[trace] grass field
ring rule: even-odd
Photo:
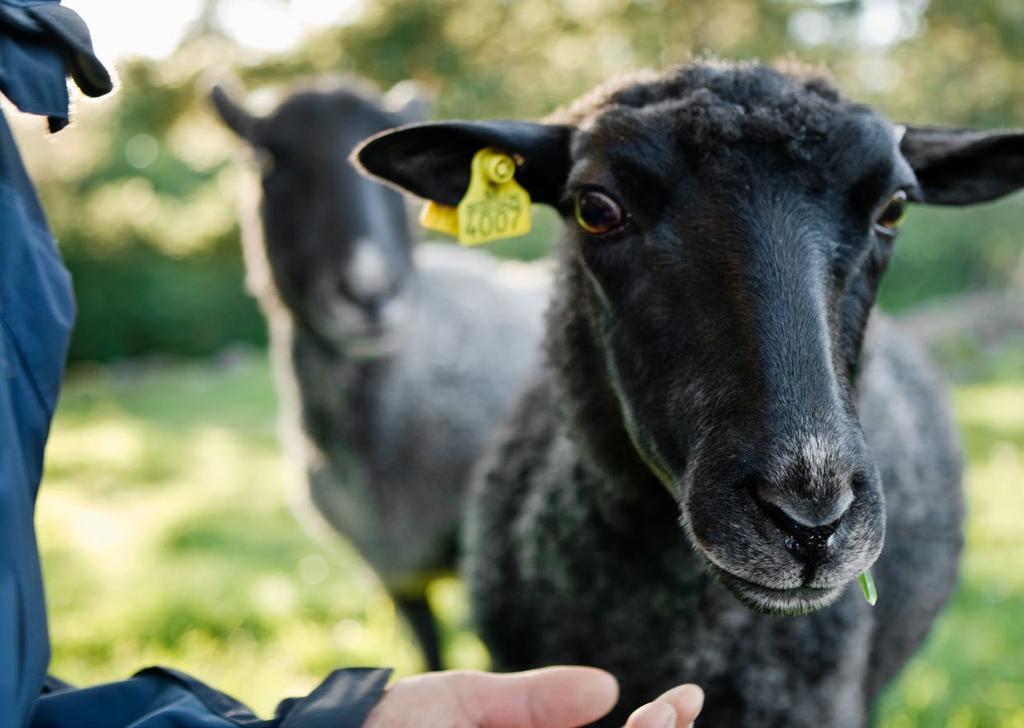
[[[55,674],[79,684],[122,678],[144,665],[162,663],[185,669],[267,714],[281,697],[306,692],[336,665],[388,664],[405,674],[419,670],[419,658],[372,573],[347,546],[329,539],[311,540],[287,508],[286,471],[277,447],[274,391],[262,356],[248,354],[213,363],[76,372],[65,390],[48,452],[48,469],[37,509],[48,595]],[[879,724],[887,727],[1024,728],[1024,382],[1008,380],[962,387],[956,391],[958,416],[968,452],[969,542],[960,589],[924,650],[882,702]],[[467,629],[465,600],[455,580],[439,583],[430,598],[444,617],[449,660],[458,666],[483,667],[486,653]]]

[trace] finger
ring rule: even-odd
[[[627,722],[625,728],[676,728],[678,722],[676,710],[669,702],[657,700],[641,707],[632,713]]]
[[[552,667],[532,671],[502,675],[469,672],[453,674],[453,686],[458,695],[460,705],[473,725],[486,726],[490,728],[569,728],[593,722],[608,713],[618,700],[618,684],[609,673],[594,668],[580,667]]]
[[[660,696],[650,705],[664,704],[671,707],[675,714],[675,723],[669,723],[657,726],[657,728],[665,728],[666,725],[672,728],[686,728],[696,720],[703,706],[704,698],[703,690],[699,686],[692,684],[685,684],[671,689]],[[643,728],[648,728],[647,724],[643,724]],[[628,728],[634,727],[627,724]]]

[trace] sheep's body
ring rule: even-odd
[[[469,471],[538,360],[542,312],[547,294],[547,270],[540,264],[500,263],[484,253],[438,244],[422,244],[415,249],[415,269],[396,302],[394,329],[382,340],[365,342],[350,356],[332,355],[279,308],[284,325],[272,327],[274,348],[282,380],[294,380],[293,401],[285,426],[302,434],[293,441],[307,476],[301,485],[303,498],[336,530],[346,536],[378,572],[388,589],[398,597],[421,597],[427,581],[454,568],[456,540]]]
[[[860,420],[883,477],[887,507],[887,544],[873,571],[881,597],[871,609],[854,583],[837,604],[806,616],[779,617],[753,613],[713,579],[679,527],[676,504],[639,461],[616,473],[584,455],[579,433],[550,402],[566,400],[561,382],[550,374],[535,384],[511,421],[511,435],[483,468],[489,472],[471,501],[466,569],[478,624],[499,668],[520,669],[555,663],[581,663],[602,666],[617,675],[623,688],[619,711],[606,725],[621,725],[628,710],[683,681],[698,682],[708,693],[700,724],[706,728],[748,726],[856,728],[868,724],[871,702],[916,650],[953,587],[961,544],[962,506],[958,450],[941,386],[924,355],[880,315],[869,330],[859,397]],[[602,365],[576,353],[572,372],[560,371],[561,377],[596,377]],[[625,431],[602,421],[603,436],[629,441]],[[562,349],[575,337],[558,326],[553,349]],[[568,322],[564,307],[553,318]]]

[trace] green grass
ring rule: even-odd
[[[310,539],[287,508],[288,473],[277,449],[275,399],[267,367],[260,357],[239,357],[231,363],[77,372],[65,389],[49,446],[47,472],[37,510],[48,595],[55,673],[80,684],[123,678],[144,665],[159,663],[183,668],[266,713],[284,696],[305,693],[336,665],[387,664],[406,674],[420,670],[419,656],[375,577],[350,548],[334,539]],[[880,725],[887,727],[1020,728],[1024,725],[1024,454],[1024,381],[960,387],[955,397],[970,464],[967,479],[970,508],[968,547],[960,589],[927,645],[882,703]],[[485,666],[485,651],[467,630],[465,600],[459,584],[452,580],[438,584],[430,596],[443,617],[450,661],[459,666]]]
[[[1024,383],[1004,383],[964,386],[956,390],[956,409],[968,462],[966,483],[968,499],[967,547],[957,592],[927,644],[882,703],[883,727],[944,726],[951,728],[1021,728],[1024,721],[1024,524]]]

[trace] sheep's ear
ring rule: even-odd
[[[477,151],[486,147],[497,148],[513,156],[517,164],[516,179],[530,194],[534,201],[554,205],[560,200],[569,169],[569,149],[572,127],[513,121],[480,122],[450,121],[434,123],[415,124],[384,132],[363,143],[353,154],[354,162],[366,173],[425,199],[452,206],[457,205],[467,189],[472,158]]]
[[[210,93],[211,100],[216,111],[225,124],[243,139],[251,143],[255,143],[255,132],[258,118],[251,114],[234,101],[222,85],[217,84],[213,87]]]
[[[991,201],[1024,187],[1024,131],[979,131],[950,128],[916,127],[907,127],[900,144],[900,149],[917,176],[921,191],[922,202],[941,205],[966,205]]]
[[[435,99],[435,95],[429,87],[417,81],[405,80],[394,85],[385,95],[383,101],[384,107],[398,119],[398,124],[405,124],[422,121],[430,115],[433,109]]]

